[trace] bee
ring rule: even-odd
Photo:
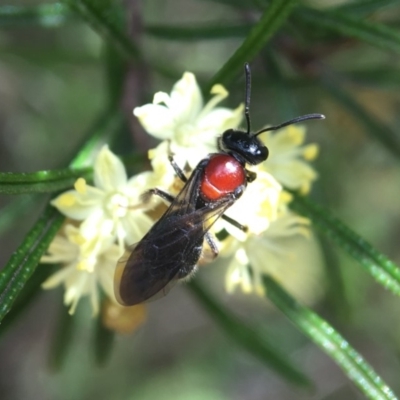
[[[218,254],[218,248],[209,231],[217,219],[221,217],[242,230],[247,230],[244,226],[224,215],[225,211],[241,197],[247,185],[256,179],[256,174],[246,168],[246,164],[257,165],[267,160],[269,152],[267,148],[258,137],[263,132],[276,130],[292,124],[311,119],[324,119],[323,114],[308,114],[290,120],[278,125],[262,129],[254,133],[251,132],[250,113],[251,74],[250,67],[246,62],[245,67],[246,86],[245,91],[245,116],[248,130],[228,129],[217,139],[218,152],[210,154],[198,163],[188,179],[174,160],[169,159],[176,173],[185,184],[181,191],[175,198],[169,194],[156,188],[147,192],[146,197],[157,195],[170,203],[168,209],[143,238],[140,242],[134,245],[128,255],[122,257],[117,266],[115,276],[115,294],[119,302],[124,305],[132,305],[139,304],[166,292],[168,287],[175,282],[190,277],[195,270],[202,253],[204,241],[208,244],[215,258]]]

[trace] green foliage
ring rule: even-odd
[[[50,205],[48,205],[34,226],[0,273],[0,321],[9,312],[14,302],[23,288],[30,278],[38,265],[40,258],[46,250],[51,242],[54,236],[60,228],[64,218],[57,210]]]
[[[17,194],[49,192],[53,192],[71,187],[78,177],[83,177],[87,179],[91,172],[91,168],[83,168],[77,170],[67,169],[52,171],[40,171],[32,173],[0,173],[0,193],[7,194]]]
[[[294,210],[310,218],[319,229],[342,248],[365,268],[374,278],[379,283],[396,295],[400,296],[400,268],[384,255],[372,247],[369,243],[338,219],[331,215],[329,211],[307,199],[296,194],[291,206]]]
[[[249,352],[264,363],[270,366],[288,380],[299,385],[306,386],[310,386],[310,382],[299,369],[292,366],[287,360],[287,356],[279,352],[272,341],[269,342],[267,332],[260,332],[251,327],[247,326],[223,307],[196,281],[192,281],[189,285],[196,298],[210,315],[232,340]]]
[[[268,296],[271,300],[289,319],[295,326],[303,332],[334,360],[352,380],[364,393],[368,398],[377,400],[392,399],[397,398],[389,387],[382,380],[356,350],[352,348],[346,340],[328,323],[311,310],[301,305],[285,291],[279,284],[269,277],[265,277],[265,285],[268,292]]]
[[[95,31],[99,33],[106,41],[111,43],[127,57],[134,60],[138,58],[140,54],[138,49],[132,41],[127,36],[123,28],[122,9],[114,5],[112,0],[64,0],[63,3],[69,6],[74,11],[87,21]]]
[[[73,15],[69,12],[68,8],[60,3],[53,4],[45,4],[37,6],[29,6],[29,7],[9,5],[5,6],[0,6],[0,27],[10,27],[25,26],[31,24],[40,26],[45,28],[58,27],[65,23]]]
[[[358,16],[352,16],[338,11],[324,12],[308,9],[297,13],[309,25],[335,32],[345,36],[357,39],[378,47],[384,50],[400,52],[400,35],[398,31],[382,24],[372,23],[364,20]]]
[[[242,68],[244,62],[250,62],[255,56],[265,45],[279,27],[285,22],[293,8],[297,4],[297,0],[290,0],[283,2],[279,0],[273,0],[266,9],[256,25],[252,29],[238,48],[228,61],[224,65],[214,76],[208,86],[210,88],[216,83],[227,84]]]

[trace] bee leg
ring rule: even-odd
[[[219,250],[216,243],[214,239],[208,231],[205,235],[205,239],[207,242],[211,250],[212,254],[212,259],[214,259],[218,256],[219,252]]]
[[[172,203],[175,197],[157,188],[153,188],[155,189],[151,189],[145,192],[141,195],[141,198],[144,203],[146,203],[150,201],[151,196],[155,195],[160,197],[164,200],[170,203]]]
[[[235,220],[224,214],[220,217],[232,225],[241,230],[244,232],[247,232],[248,228],[248,227],[241,224]]]
[[[257,175],[255,172],[251,171],[246,169],[246,176],[247,182],[251,183],[252,182],[256,179]]]
[[[178,177],[185,183],[188,181],[186,180],[188,180],[183,171],[178,165],[173,158],[172,154],[171,153],[168,157],[169,161],[175,172]]]
[[[155,188],[147,191],[141,195],[142,200],[145,204],[146,203],[150,200],[151,196],[155,195],[160,197],[164,200],[170,203],[172,203],[174,199],[175,198],[171,195],[157,188]],[[220,217],[232,225],[241,230],[244,232],[247,232],[248,228],[235,220],[224,214]],[[217,250],[217,256],[218,254],[218,248]],[[210,244],[209,240],[208,243]],[[211,244],[210,247],[212,247]]]

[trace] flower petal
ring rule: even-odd
[[[97,283],[95,279],[90,280],[90,301],[92,308],[92,316],[94,317],[98,315],[99,311],[99,296]]]
[[[148,104],[141,107],[136,107],[133,112],[134,114],[139,120],[144,129],[151,135],[161,140],[173,138],[173,134],[176,124],[175,118],[171,111],[167,107],[160,105]]]
[[[87,185],[86,188],[89,189],[84,192],[80,193],[75,190],[69,190],[61,194],[51,201],[50,204],[58,209],[63,214],[69,218],[81,221],[89,216],[99,205],[103,198],[102,192],[97,189]]]
[[[125,241],[127,245],[131,245],[140,241],[143,237],[149,230],[154,223],[154,222],[150,217],[145,214],[141,212],[130,212],[126,217],[126,218],[121,221],[126,234]]]
[[[97,273],[98,281],[100,285],[106,294],[113,302],[117,302],[115,297],[114,290],[114,275],[116,266],[121,255],[120,254],[118,246],[113,245],[108,252],[103,255],[99,263]]]
[[[205,142],[200,142],[193,146],[188,147],[179,145],[175,142],[171,142],[171,149],[174,155],[174,160],[181,168],[187,164],[188,164],[192,171],[196,167],[198,163],[210,153],[216,151],[216,141],[212,140],[210,145]]]
[[[239,240],[243,241],[246,240],[249,234],[260,234],[268,228],[271,222],[277,219],[280,196],[282,189],[279,183],[275,180],[273,176],[263,171],[257,170],[257,178],[254,182],[250,183],[241,198],[236,201],[226,212],[227,215],[240,223],[247,226],[248,230],[246,234],[225,221],[222,221],[218,226],[219,228],[223,222],[225,229]]]
[[[157,182],[162,179],[162,174],[158,173],[157,174],[153,171],[146,171],[135,175],[129,180],[122,193],[129,199],[129,207],[133,208],[137,207],[141,207],[143,209],[147,209],[141,197],[148,190],[158,186]]]
[[[52,289],[58,286],[67,279],[69,275],[74,273],[75,271],[75,266],[76,265],[72,264],[62,268],[53,274],[42,283],[42,285],[41,285],[43,289]]]
[[[295,159],[293,159],[287,162],[279,164],[275,164],[271,163],[266,166],[267,170],[283,185],[290,189],[303,189],[310,188],[310,184],[317,179],[317,173],[310,165],[305,162]]]
[[[80,226],[79,230],[81,234],[86,240],[90,240],[100,235],[104,236],[105,235],[109,235],[113,233],[114,226],[113,221],[108,218],[105,214],[103,209],[99,208],[91,213]]]
[[[71,243],[68,239],[60,234],[56,234],[58,235],[54,238],[49,247],[46,254],[42,256],[40,262],[43,263],[63,263],[67,264],[73,262],[76,258],[79,252],[79,247],[75,243]]]
[[[127,177],[125,168],[121,160],[110,151],[106,144],[100,151],[95,161],[94,166],[94,180],[95,186],[106,191],[117,190],[125,185],[127,181]]]
[[[240,285],[243,292],[246,293],[251,293],[253,289],[251,277],[249,272],[248,263],[248,259],[243,247],[237,251],[228,268],[226,275],[225,285],[227,293],[232,293],[236,286]]]
[[[301,146],[305,139],[305,127],[295,125],[284,128],[275,133],[267,132],[263,133],[261,138],[270,150],[270,157],[263,166],[264,169],[272,174],[280,183],[289,188],[299,190],[304,194],[310,190],[312,182],[317,178],[317,174],[307,161],[313,160],[318,154],[318,146],[314,144]]]
[[[265,234],[259,237],[254,236],[246,242],[245,249],[249,258],[249,262],[253,270],[253,283],[257,274],[259,275],[268,274],[282,284],[282,286],[298,299],[306,304],[311,305],[320,299],[324,292],[325,287],[324,276],[323,260],[319,246],[314,237],[306,238],[301,235],[293,235],[283,240],[279,237],[273,238],[272,234],[273,226],[271,226],[269,235]],[[256,280],[260,280],[259,276]]]
[[[169,141],[165,140],[159,144],[156,148],[149,150],[148,154],[153,170],[147,178],[148,179],[147,184],[149,188],[159,187],[163,189],[168,190],[173,183],[175,179],[175,174],[173,169],[168,158],[170,154],[170,146]],[[174,159],[176,163],[177,161],[174,153]]]
[[[180,80],[173,87],[170,97],[170,103],[169,107],[177,122],[186,121],[193,121],[200,112],[203,105],[202,95],[194,74],[187,72],[185,72]]]
[[[78,303],[81,297],[87,292],[87,288],[89,283],[90,275],[89,273],[80,271],[76,271],[76,274],[71,275],[65,283],[66,290],[64,294],[64,303],[66,306],[71,305],[69,310],[69,314],[73,315],[76,309]]]
[[[234,110],[226,108],[216,108],[211,111],[198,120],[196,125],[200,132],[205,132],[209,135],[213,134],[215,141],[217,135],[221,135],[225,130],[229,129],[233,129],[237,128],[240,124],[243,118],[244,112],[244,107],[245,106],[241,105]]]
[[[305,141],[306,128],[301,125],[291,125],[276,132],[265,132],[259,136],[266,145],[270,148],[274,150],[271,154],[275,153],[273,152],[280,153],[295,148],[301,145]]]

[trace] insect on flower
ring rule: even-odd
[[[218,254],[218,249],[208,230],[220,216],[241,230],[247,230],[244,226],[223,214],[243,193],[248,183],[256,180],[256,174],[246,168],[246,164],[256,165],[265,161],[268,156],[268,149],[257,136],[266,131],[276,130],[291,124],[312,119],[325,119],[322,114],[308,114],[293,119],[276,126],[269,127],[254,133],[251,132],[250,116],[249,112],[250,102],[251,76],[250,67],[246,62],[245,67],[246,86],[245,91],[245,116],[247,124],[247,131],[227,129],[218,140],[219,153],[212,153],[198,163],[188,179],[171,157],[171,164],[178,176],[185,184],[179,194],[175,197],[156,188],[146,192],[145,197],[156,195],[171,203],[167,210],[140,242],[133,246],[128,254],[123,256],[118,263],[115,275],[115,295],[122,305],[133,305],[149,300],[160,293],[164,295],[168,286],[176,281],[189,277],[195,270],[202,253],[204,239],[208,244],[215,258]]]

